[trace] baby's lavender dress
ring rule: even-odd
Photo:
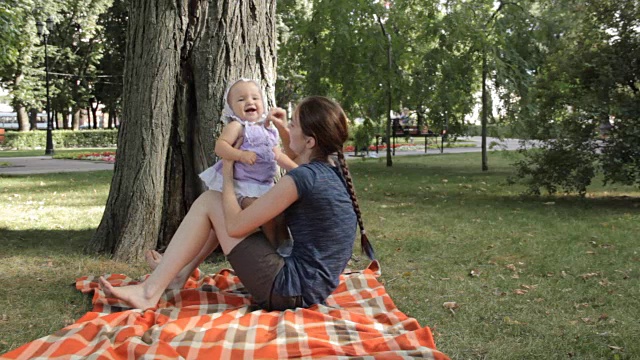
[[[273,149],[278,143],[278,132],[272,124],[269,128],[265,128],[263,123],[256,124],[249,122],[236,119],[232,121],[239,121],[243,126],[243,142],[239,150],[244,150],[251,151],[256,153],[256,161],[252,166],[238,161],[235,162],[234,172],[235,186],[235,193],[238,198],[247,197],[259,197],[268,191],[274,184],[274,179],[276,175],[277,167],[275,156]],[[222,171],[222,161],[220,161],[198,175],[210,189],[221,192],[223,180]]]

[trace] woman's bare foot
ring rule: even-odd
[[[160,263],[163,257],[164,256],[155,250],[150,250],[145,253],[145,258],[148,265],[153,272],[156,268]],[[190,274],[182,274],[186,271],[183,270],[171,281],[167,287],[167,289],[180,289],[184,287],[184,285],[188,279]]]
[[[104,292],[107,297],[117,298],[125,302],[133,308],[145,310],[147,309],[156,307],[161,294],[154,296],[146,295],[143,283],[121,287],[115,287],[107,281],[101,276],[99,280],[100,287]]]

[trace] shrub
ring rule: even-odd
[[[117,144],[118,130],[106,130],[85,130],[81,131],[61,130],[56,130],[52,132],[54,147],[70,148],[79,147],[113,147]],[[27,149],[44,148],[46,144],[46,131],[39,131],[19,132],[11,131],[6,133],[6,137],[3,146],[9,148],[22,150]]]
[[[549,194],[556,194],[560,188],[566,193],[576,192],[583,197],[586,193],[587,189],[597,172],[599,159],[597,151],[598,143],[594,130],[595,124],[575,119],[562,125],[564,129],[563,137],[542,142],[540,147],[529,150],[519,150],[525,155],[524,159],[517,161],[514,165],[516,169],[516,177],[508,180],[512,183],[519,181],[527,184],[529,194],[541,195],[541,190],[545,189]]]
[[[352,129],[353,139],[354,144],[355,148],[359,150],[363,149],[368,148],[374,135],[374,129],[372,124],[370,120],[366,119],[363,124],[357,126]]]

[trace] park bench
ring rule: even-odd
[[[435,144],[438,145],[438,139],[440,139],[440,152],[443,153],[443,141],[447,131],[443,131],[439,133],[435,133],[427,128],[426,126],[418,127],[420,126],[404,126],[400,124],[399,119],[393,119],[392,134],[392,147],[393,155],[395,155],[396,138],[401,137],[401,138],[418,137],[424,137],[424,144],[425,142],[424,152],[427,153],[429,138],[435,138]],[[382,134],[376,134],[376,144],[375,142],[376,153],[378,153],[378,147],[380,143],[380,138],[384,139],[386,136]],[[385,141],[386,145],[390,142]]]

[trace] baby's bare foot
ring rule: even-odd
[[[99,280],[100,287],[104,292],[107,297],[116,298],[125,302],[133,308],[145,310],[156,307],[161,294],[156,296],[145,296],[145,292],[143,287],[143,283],[121,287],[115,287],[102,277],[100,277]]]

